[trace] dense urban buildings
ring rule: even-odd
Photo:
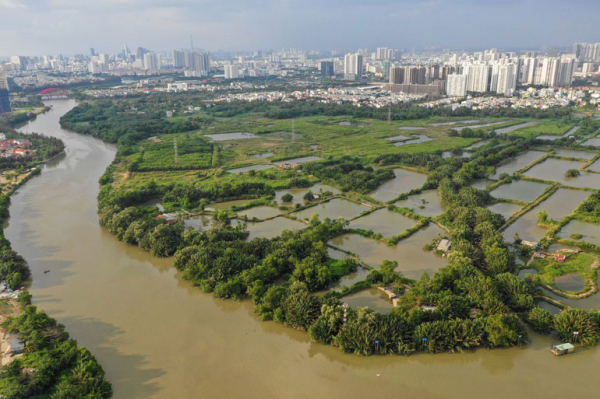
[[[171,75],[189,78],[233,80],[246,78],[269,77],[315,76],[332,82],[339,81],[349,85],[360,83],[376,85],[387,90],[412,96],[457,97],[496,95],[511,97],[519,95],[528,87],[568,88],[575,79],[599,76],[600,56],[600,43],[575,43],[572,49],[543,49],[518,53],[494,49],[472,52],[442,50],[427,52],[403,51],[386,47],[378,47],[373,50],[364,48],[351,52],[305,50],[296,48],[235,53],[211,53],[191,47],[167,52],[153,50],[140,46],[132,52],[125,43],[121,52],[114,54],[99,52],[90,47],[88,54],[71,56],[55,55],[31,56],[15,55],[0,63],[0,70],[23,88],[47,87],[76,84],[86,81],[100,81],[106,77],[151,76]],[[5,90],[3,110],[10,109],[8,94]]]
[[[0,114],[5,113],[11,113],[11,107],[8,88],[8,84],[7,80],[6,75],[0,73]]]

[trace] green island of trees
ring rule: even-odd
[[[517,276],[515,257],[500,232],[507,220],[485,208],[495,201],[488,191],[472,188],[470,183],[493,174],[497,165],[540,144],[533,135],[504,134],[468,129],[458,132],[432,128],[426,131],[434,140],[404,147],[391,145],[386,138],[398,133],[397,126],[380,123],[388,115],[381,110],[305,102],[291,103],[238,102],[214,105],[193,116],[165,119],[155,103],[149,104],[136,99],[122,99],[112,105],[102,101],[78,106],[60,120],[65,127],[118,144],[117,159],[100,180],[99,211],[100,223],[120,240],[145,249],[160,257],[174,256],[174,266],[197,287],[218,297],[254,301],[256,313],[264,320],[273,320],[308,333],[313,341],[336,346],[342,351],[362,355],[455,352],[484,346],[490,348],[524,345],[530,340],[525,327],[527,323],[539,334],[554,334],[564,341],[595,345],[600,321],[599,312],[567,309],[555,316],[538,306],[536,285]],[[346,198],[368,202],[367,194],[394,178],[393,167],[405,167],[427,173],[425,184],[413,192],[436,189],[447,211],[434,220],[446,229],[445,235],[452,243],[447,266],[414,282],[395,271],[393,262],[386,262],[355,285],[321,295],[314,295],[359,266],[357,260],[335,260],[328,257],[328,240],[347,232],[346,220],[312,219],[301,231],[285,231],[277,237],[249,239],[246,223],[231,224],[235,211],[216,211],[213,227],[206,230],[185,229],[182,220],[165,221],[156,207],[141,205],[158,197],[168,211],[198,213],[210,202],[238,199],[260,199],[257,204],[268,204],[277,189],[310,186],[318,180],[337,187]],[[255,139],[205,143],[191,151],[202,154],[192,170],[142,169],[152,136],[161,139],[176,135],[202,136],[208,128],[213,133],[245,130],[259,136]],[[448,111],[405,106],[394,108],[392,120],[410,120],[411,125],[428,126],[429,118],[472,116],[523,118],[569,118],[568,110],[497,110],[486,112]],[[367,308],[345,309],[343,296],[373,286],[388,286],[402,294],[388,315]],[[271,169],[232,174],[223,169],[252,164],[265,165],[262,159],[252,159],[246,154],[257,154],[265,143],[275,152]],[[277,159],[307,156],[317,147],[322,160],[303,164],[292,170],[276,168]],[[490,142],[472,150],[472,157],[442,158],[441,151],[466,147],[484,138]],[[295,117],[297,130],[304,137],[293,142],[282,139],[290,117]],[[171,146],[155,147],[167,166],[173,153]],[[142,118],[118,111],[134,108],[146,111]],[[341,116],[355,118],[350,126],[340,124]],[[308,203],[317,199],[310,190],[302,198]],[[184,96],[161,97],[165,100],[185,102]],[[587,202],[583,209],[600,209],[596,203]]]

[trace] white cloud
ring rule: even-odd
[[[0,9],[19,9],[26,8],[25,4],[20,3],[15,0],[0,0]]]

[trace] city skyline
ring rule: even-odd
[[[535,49],[541,46],[568,46],[577,41],[598,42],[594,16],[600,11],[600,4],[589,0],[564,1],[512,0],[489,1],[461,0],[382,0],[371,2],[328,0],[324,2],[309,0],[298,4],[288,1],[247,2],[222,4],[211,0],[196,1],[180,0],[168,2],[129,0],[102,0],[81,7],[80,3],[70,0],[0,0],[0,13],[4,14],[1,29],[0,56],[84,53],[91,46],[101,53],[114,53],[126,42],[132,48],[143,46],[159,52],[187,46],[192,35],[197,47],[212,51],[247,51],[293,47],[319,50],[369,48],[384,46],[395,48],[422,48],[433,47],[471,50],[492,47],[507,49]]]

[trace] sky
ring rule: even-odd
[[[349,50],[380,47],[421,49],[431,47],[472,50],[496,47],[500,49],[537,49],[541,46],[571,46],[575,42],[600,42],[600,0],[0,0],[0,56],[88,53],[91,46],[101,53],[115,53],[121,50],[125,41],[133,51],[140,45],[156,52],[190,47],[190,35],[196,47],[212,51],[252,51],[260,49],[296,48],[322,50]]]

